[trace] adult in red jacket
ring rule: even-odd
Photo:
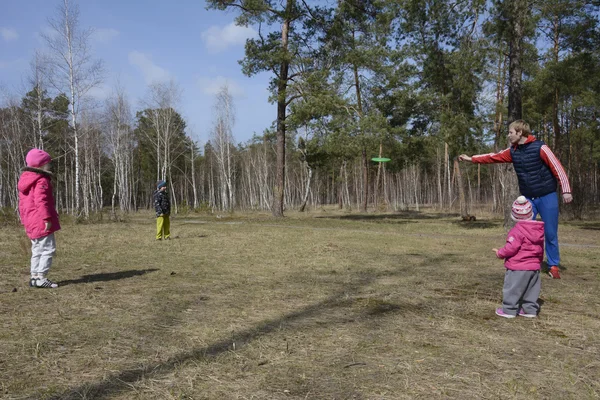
[[[19,210],[21,221],[32,244],[31,273],[30,286],[40,288],[55,288],[59,286],[46,277],[52,264],[52,258],[55,253],[56,245],[54,233],[60,229],[58,214],[56,210],[52,187],[50,167],[51,158],[49,154],[39,149],[32,149],[27,153],[26,160],[27,166],[23,170],[18,183],[19,199]]]
[[[546,255],[550,276],[555,279],[560,279],[559,265],[560,261],[558,238],[558,224],[559,210],[557,190],[559,182],[562,190],[564,203],[570,203],[572,199],[571,189],[567,175],[560,162],[546,144],[532,136],[529,125],[524,120],[517,120],[510,124],[508,136],[510,147],[498,153],[481,154],[470,157],[464,154],[459,156],[459,160],[482,164],[495,163],[512,163],[518,178],[520,192],[533,204],[533,219],[539,213],[545,224],[545,239]]]

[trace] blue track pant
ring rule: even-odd
[[[558,194],[554,192],[544,196],[535,198],[528,198],[533,206],[533,219],[535,219],[538,213],[544,223],[545,241],[545,249],[547,262],[548,266],[558,266],[560,262],[559,246],[558,239],[558,223],[559,211]]]

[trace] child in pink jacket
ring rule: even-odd
[[[55,288],[59,285],[46,278],[52,263],[52,258],[55,253],[56,247],[54,233],[60,229],[58,214],[55,208],[55,202],[52,188],[50,166],[51,158],[49,154],[39,149],[31,149],[26,156],[26,166],[23,170],[18,183],[19,199],[19,210],[21,221],[32,244],[31,270],[30,287],[41,288]]]
[[[539,306],[537,302],[541,289],[540,271],[544,253],[544,222],[532,220],[533,213],[531,203],[523,196],[519,196],[513,204],[511,218],[517,222],[507,235],[506,245],[500,249],[494,249],[497,257],[505,260],[505,266],[506,270],[503,291],[503,302],[502,307],[496,310],[496,315],[506,318],[514,318],[518,315],[531,318],[535,318],[539,312]]]

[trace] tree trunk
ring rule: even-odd
[[[443,208],[443,196],[442,173],[442,167],[443,163],[441,157],[441,152],[439,146],[436,145],[436,156],[437,166],[436,170],[437,174],[437,185],[438,197],[439,209],[442,210]]]
[[[462,176],[460,169],[459,162],[456,158],[454,161],[454,171],[456,178],[457,176],[457,181],[459,192],[460,213],[463,220],[468,219],[469,216],[468,211],[468,207],[465,194],[464,188],[464,184]]]
[[[192,142],[190,148],[191,146],[191,175],[192,181],[193,203],[193,208],[196,209],[198,208],[198,203],[197,188],[196,184],[195,163],[195,144],[196,143]]]
[[[511,14],[512,20],[509,47],[509,77],[508,110],[508,121],[509,123],[522,118],[522,59],[524,32],[524,23],[527,16],[526,13],[530,11],[526,1],[520,0],[511,0]]]
[[[344,185],[345,191],[348,207],[348,209],[351,209],[351,201],[348,184],[348,182],[347,161],[345,159],[343,163],[344,175]]]
[[[336,187],[337,195],[338,207],[340,210],[343,209],[343,184],[342,179],[343,169],[343,165],[341,165],[340,168],[340,172],[337,179],[337,185],[334,183],[336,183],[334,174],[332,174],[332,176],[335,189]]]
[[[378,164],[378,168],[376,178],[376,182],[374,190],[374,198],[376,209],[379,203],[380,191],[380,186],[379,188],[380,183],[382,167],[383,162],[379,162]],[[382,144],[380,141],[379,152],[379,158],[382,158]]]
[[[501,139],[503,132],[503,110],[505,94],[506,70],[506,58],[503,49],[500,47],[499,56],[497,82],[495,128],[494,151],[497,152],[500,150]],[[492,171],[493,185],[493,211],[496,212],[499,210],[498,204],[503,204],[504,200],[504,191],[500,184],[502,179],[496,176],[507,173],[505,166],[501,166]],[[480,166],[478,164],[478,172]]]
[[[452,195],[453,197],[452,191],[451,178],[450,167],[449,150],[449,146],[447,142],[444,142],[444,160],[445,166],[446,182],[448,199],[448,207],[449,209],[452,205]]]
[[[561,132],[559,120],[559,89],[557,81],[557,77],[555,77],[554,82],[555,86],[553,102],[553,116],[554,150],[556,155],[560,160],[561,152]],[[559,20],[557,15],[553,21],[554,35],[553,42],[554,40],[553,56],[555,69],[558,65],[559,59]]]
[[[368,199],[369,193],[368,170],[368,163],[366,151],[366,147],[363,147],[362,150],[363,177],[363,195],[361,207],[361,212],[367,212]]]
[[[310,191],[310,187],[311,179],[313,174],[312,169],[308,163],[305,163],[308,172],[303,199],[302,203],[299,210],[300,212],[304,212],[305,211]]]
[[[287,18],[283,21],[281,34],[282,42],[282,49],[284,56],[281,62],[278,80],[277,120],[277,142],[276,181],[274,187],[272,213],[273,216],[279,218],[283,217],[284,207],[285,171],[285,141],[286,131],[287,85],[289,69],[288,50],[288,38],[291,21],[289,17],[291,13],[293,5],[293,0],[287,0],[286,11]]]
[[[71,120],[74,138],[75,173],[75,187],[74,191],[75,201],[75,207],[73,211],[74,215],[78,215],[80,208],[80,185],[79,138],[77,122],[77,118],[76,97],[77,95],[75,79],[75,72],[73,48],[73,34],[71,30],[68,1],[65,0],[64,4],[65,18],[65,36],[67,47],[66,61],[68,65],[69,77],[70,100],[71,116]]]
[[[531,11],[527,1],[519,0],[511,0],[511,27],[509,47],[509,70],[508,111],[508,122],[509,124],[518,119],[522,119],[522,55],[524,35],[524,28],[525,22]],[[512,165],[502,167],[503,175],[502,181],[504,212],[504,225],[505,229],[509,229],[515,224],[511,217],[511,207],[512,203],[518,194],[518,183]]]
[[[499,150],[500,142],[502,134],[503,120],[504,91],[506,75],[506,71],[505,62],[506,58],[503,53],[502,49],[500,49],[499,54],[497,81],[496,106],[495,115],[495,131],[494,150],[497,151]]]
[[[363,137],[362,154],[363,178],[363,197],[360,212],[367,212],[368,201],[369,193],[368,170],[368,163],[366,149],[366,141],[365,134],[366,133],[362,132]],[[357,106],[359,115],[359,119],[361,119],[363,115],[362,100],[360,83],[357,65],[354,63],[353,68],[355,83],[355,88],[357,99]]]

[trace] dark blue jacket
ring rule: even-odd
[[[550,168],[542,159],[540,152],[544,142],[535,139],[535,141],[511,147],[510,151],[514,168],[517,175],[521,194],[529,198],[540,197],[557,191],[557,181]]]

